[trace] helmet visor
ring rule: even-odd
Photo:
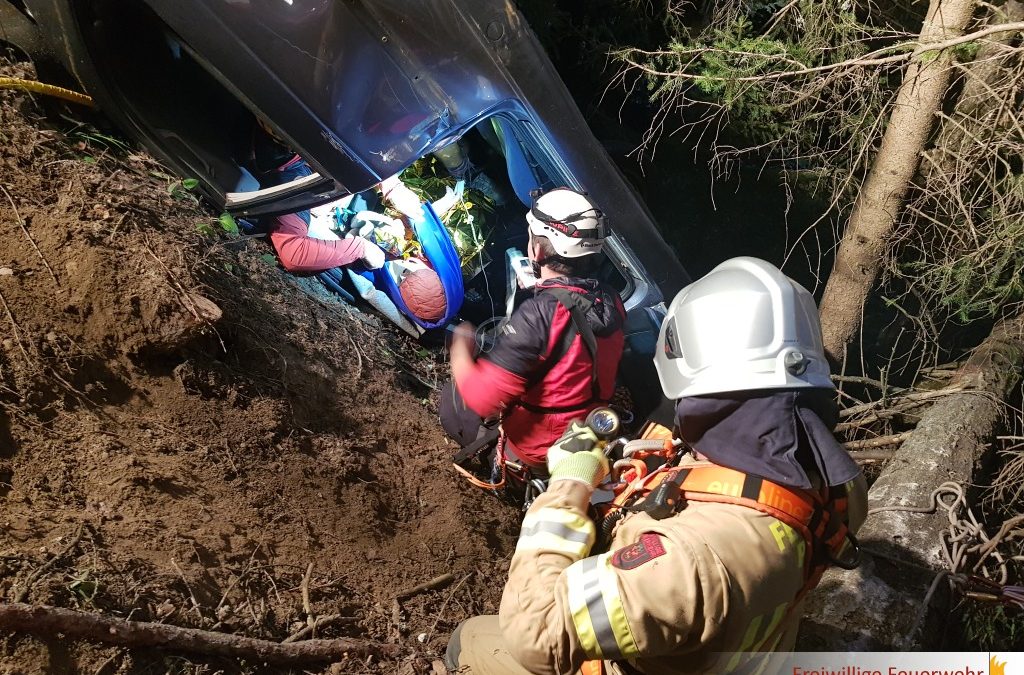
[[[665,357],[669,359],[675,359],[682,358],[683,354],[679,346],[679,340],[674,326],[672,320],[667,320],[664,335],[664,342],[662,347]]]

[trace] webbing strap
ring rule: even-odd
[[[586,314],[593,305],[593,301],[576,292],[561,288],[548,288],[541,291],[551,294],[561,306],[565,308],[570,316],[570,321],[562,331],[548,357],[530,377],[528,383],[528,389],[540,383],[557,363],[569,352],[576,337],[580,336],[585,347],[589,353],[592,361],[591,376],[591,395],[589,399],[577,404],[566,406],[539,406],[525,402],[519,402],[520,406],[532,412],[543,413],[559,413],[580,410],[600,400],[600,388],[597,356],[598,354],[597,340],[592,328],[586,318]]]
[[[753,476],[728,468],[714,466],[692,467],[680,483],[685,500],[730,503],[746,506],[765,513],[788,525],[801,534],[806,544],[804,559],[804,583],[794,600],[765,642],[775,641],[791,615],[806,594],[816,586],[829,563],[828,549],[841,546],[846,534],[845,522],[841,514],[839,500],[828,501],[826,496],[809,490],[792,489],[757,476]],[[842,538],[826,538],[826,529],[830,524]]]
[[[821,496],[810,491],[788,488],[761,477],[724,467],[714,466],[693,466],[680,485],[682,492],[700,493],[754,502],[762,506],[766,506],[787,516],[787,521],[795,521],[803,528],[811,531],[811,523],[816,511],[823,511],[824,501]]]

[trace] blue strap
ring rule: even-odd
[[[350,304],[354,304],[354,297],[340,285],[342,278],[342,273],[340,268],[334,268],[317,274],[317,278],[324,284],[327,289],[341,296],[344,300]]]
[[[429,203],[422,204],[423,217],[415,220],[412,225],[415,237],[420,244],[423,256],[432,266],[440,278],[446,299],[446,308],[444,316],[436,322],[425,321],[415,316],[406,305],[398,289],[398,285],[384,267],[373,272],[374,284],[385,291],[398,308],[416,324],[426,329],[442,327],[451,321],[460,309],[464,299],[464,289],[460,259],[449,234]]]

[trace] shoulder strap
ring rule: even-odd
[[[597,346],[596,336],[585,315],[593,305],[593,301],[579,293],[562,288],[548,288],[541,291],[554,297],[557,302],[568,311],[571,320],[561,332],[547,358],[528,380],[528,387],[533,387],[544,379],[551,370],[569,351],[577,335],[580,336],[591,357],[592,364],[591,381],[591,398],[583,404],[564,409],[567,412],[589,404],[600,398],[600,385],[598,377]],[[562,409],[548,408],[544,407],[542,412],[562,412]],[[523,406],[529,409],[536,406]]]
[[[786,487],[758,476],[715,465],[707,465],[679,469],[673,480],[679,484],[685,501],[696,501],[731,503],[755,509],[772,516],[793,528],[802,535],[807,545],[805,564],[808,581],[812,588],[827,567],[834,564],[849,569],[856,566],[856,560],[851,564],[844,563],[838,557],[844,543],[850,536],[846,523],[845,511],[847,506],[845,495],[836,498],[828,489],[817,491]]]

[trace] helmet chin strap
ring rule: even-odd
[[[531,230],[529,233],[528,249],[530,256],[531,265],[535,276],[540,278],[541,274],[541,267],[543,262],[543,258],[538,257],[539,255],[535,247],[535,237]]]

